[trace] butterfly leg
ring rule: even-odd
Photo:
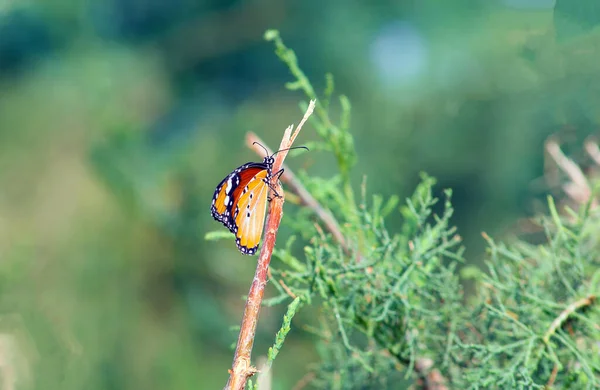
[[[277,180],[280,180],[281,177],[284,172],[284,168],[281,168],[280,170],[273,175],[273,177],[277,177]]]
[[[271,184],[269,181],[268,184],[270,188],[273,192],[273,196],[277,198],[281,198],[281,196]],[[284,169],[282,168],[271,177],[276,177],[277,180],[280,180],[281,175],[284,173]],[[270,201],[274,198],[272,197],[268,197],[268,201]]]
[[[273,194],[273,196],[268,196],[267,200],[270,202],[273,198],[280,198],[282,197],[271,185],[270,188],[272,190]]]

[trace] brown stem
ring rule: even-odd
[[[549,343],[550,339],[568,318],[570,316],[576,311],[588,306],[592,305],[597,296],[591,295],[584,298],[578,300],[568,305],[551,324],[549,328],[543,337],[543,341],[547,344]]]
[[[251,364],[251,354],[261,305],[267,280],[268,269],[275,244],[277,233],[283,213],[284,194],[278,182],[274,179],[273,185],[280,197],[274,197],[270,203],[269,210],[262,247],[260,252],[254,278],[247,299],[234,356],[232,367],[229,371],[230,377],[224,389],[228,390],[243,390],[248,379],[258,371]],[[307,110],[302,120],[292,134],[292,125],[285,130],[279,149],[285,149],[291,147],[300,130],[314,109],[315,101],[311,101]],[[288,151],[283,151],[277,154],[273,166],[273,172],[277,172],[282,166]]]
[[[553,386],[557,377],[558,372],[558,368],[559,368],[558,364],[555,364],[552,371],[549,379],[546,385],[546,389],[551,389]]]

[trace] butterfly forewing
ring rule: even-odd
[[[232,205],[232,209],[235,210],[235,200],[239,200],[239,198],[250,182],[263,170],[268,175],[267,167],[264,166],[264,164],[255,164],[244,169],[238,173],[239,180],[239,184],[233,191],[232,195],[234,202]]]
[[[233,222],[235,226],[236,242],[238,248],[242,253],[251,255],[255,253],[258,247],[261,238],[264,224],[269,187],[270,172],[267,170],[262,170],[255,175],[241,191],[240,197],[236,197],[237,201],[234,205],[234,218]]]
[[[235,233],[235,226],[233,221],[234,205],[235,201],[241,192],[255,175],[266,168],[264,164],[260,163],[248,163],[241,166],[236,169],[222,180],[214,192],[211,209],[211,214],[213,218],[222,223],[232,232]]]
[[[230,211],[233,200],[229,195],[232,191],[233,186],[237,184],[237,178],[230,174],[216,188],[213,198],[211,210],[211,213],[213,217],[227,226],[226,222],[230,217]]]

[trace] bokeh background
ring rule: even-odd
[[[244,145],[244,134],[252,129],[274,148],[284,128],[302,117],[297,103],[304,97],[283,87],[290,74],[263,39],[265,29],[277,28],[318,90],[322,90],[326,71],[334,74],[337,90],[352,101],[352,127],[360,160],[354,172],[356,187],[367,174],[370,192],[406,197],[415,188],[420,170],[437,177],[441,186],[454,188],[455,220],[467,246],[467,261],[478,264],[485,248],[479,232],[500,236],[514,233],[519,219],[536,212],[545,194],[554,190],[544,182],[544,142],[550,134],[559,137],[566,151],[586,165],[581,141],[598,129],[600,98],[600,4],[595,0],[401,0],[397,1],[165,0],[48,1],[0,0],[0,375],[2,389],[214,389],[225,385],[244,300],[255,266],[254,258],[239,255],[232,240],[204,241],[206,232],[225,229],[210,217],[209,208],[214,187],[234,167],[257,158]],[[301,330],[302,312],[274,367],[273,389],[291,389],[317,358],[312,338]],[[326,178],[336,173],[330,157],[317,150],[288,160],[291,166]],[[281,321],[283,306],[263,311],[254,356],[265,354]],[[299,144],[316,138],[310,126],[304,129]]]

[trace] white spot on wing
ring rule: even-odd
[[[227,181],[226,192],[225,190],[226,194],[229,194],[232,188],[232,181],[231,176]]]

